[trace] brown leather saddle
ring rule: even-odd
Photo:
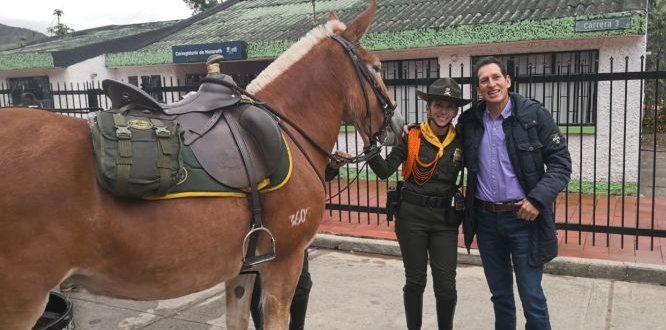
[[[144,91],[131,84],[109,79],[102,81],[103,89],[111,101],[113,111],[166,119],[172,119],[178,122],[182,128],[184,145],[190,146],[195,156],[207,173],[216,180],[225,185],[233,188],[244,189],[258,183],[249,181],[262,181],[275,171],[286,148],[284,144],[277,120],[274,116],[245,98],[228,86],[235,84],[229,76],[218,73],[208,75],[209,80],[202,83],[197,92],[187,96],[181,101],[171,104],[160,103]],[[251,158],[252,166],[248,167],[247,160],[243,158],[241,148],[246,154],[246,158]],[[253,173],[246,173],[249,169]]]

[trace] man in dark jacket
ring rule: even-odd
[[[544,264],[553,259],[557,254],[557,240],[552,205],[559,192],[565,188],[570,178],[571,170],[571,160],[565,139],[549,113],[540,103],[509,92],[511,80],[500,61],[492,56],[477,61],[475,73],[479,81],[477,92],[484,100],[460,116],[458,129],[462,135],[465,165],[468,169],[466,200],[466,214],[463,226],[466,246],[469,250],[475,234],[494,306],[496,329],[516,329],[516,311],[513,290],[513,276],[514,272],[527,324],[525,329],[551,329],[546,300],[541,284]]]

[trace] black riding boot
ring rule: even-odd
[[[250,309],[253,322],[256,330],[263,330],[263,312],[260,305],[261,292],[261,288],[260,279],[258,273],[255,280]]]
[[[449,330],[453,329],[453,323],[456,304],[457,298],[436,296],[436,305],[438,324],[438,330]]]
[[[405,292],[403,295],[404,299],[404,303],[407,326],[408,330],[417,330],[421,329],[422,321],[423,297],[423,293],[409,293]]]
[[[290,315],[290,319],[289,330],[304,330],[304,325],[309,297],[307,294],[302,296],[295,296],[291,302]]]

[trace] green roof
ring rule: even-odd
[[[125,25],[113,25],[78,31],[67,34],[63,36],[56,36],[37,40],[12,49],[6,49],[0,52],[0,70],[10,70],[30,68],[48,68],[56,66],[54,62],[54,55],[60,52],[67,52],[84,47],[90,47],[94,48],[98,45],[104,45],[111,41],[141,34],[146,32],[153,31],[173,25],[176,21],[166,21],[162,22],[156,22]],[[99,55],[95,53],[92,57]]]
[[[90,54],[105,50],[107,66],[129,66],[173,63],[171,47],[178,45],[201,44],[231,41],[243,41],[247,43],[247,54],[250,59],[275,58],[316,25],[324,22],[330,11],[335,11],[343,22],[348,22],[368,6],[370,0],[315,0],[315,15],[311,0],[228,0],[212,10],[179,22],[165,22],[106,27],[76,32],[61,38],[52,38],[12,50],[0,51],[0,70],[68,65],[65,56],[80,53],[71,51],[87,46]],[[577,39],[604,36],[639,35],[646,33],[646,0],[551,0],[547,1],[527,0],[488,1],[484,0],[378,0],[378,11],[374,22],[363,41],[364,46],[371,50],[411,49],[429,47],[535,40]],[[606,18],[628,17],[631,25],[626,29],[585,32],[575,32],[575,21]],[[51,58],[46,54],[60,52],[60,57]]]
[[[494,1],[476,0],[468,1],[414,0],[379,0],[377,15],[368,35],[363,39],[364,46],[371,50],[387,50],[516,41],[585,38],[613,35],[631,35],[646,34],[645,18],[646,8],[645,0],[631,1],[583,0],[574,2],[570,0],[551,0],[547,2],[532,0]],[[246,41],[248,58],[253,59],[277,57],[314,26],[312,0],[247,0],[236,2],[222,10],[140,50],[129,52],[107,54],[107,66],[118,66],[172,63],[171,47],[176,45],[199,44],[239,40]],[[316,4],[316,24],[324,22],[329,12],[335,10],[342,21],[348,22],[368,6],[369,0],[317,0]],[[609,18],[613,17],[629,17],[632,21],[629,29],[576,33],[575,20]]]

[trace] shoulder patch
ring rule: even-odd
[[[561,143],[560,134],[553,134],[552,137],[552,144],[555,145],[559,145]]]

